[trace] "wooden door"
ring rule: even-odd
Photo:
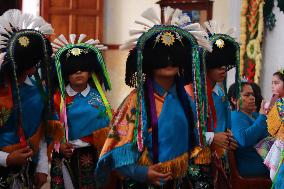
[[[92,38],[100,39],[100,42],[103,38],[103,0],[42,0],[41,3],[41,14],[45,19],[47,21],[52,24],[52,25],[55,30],[55,35],[51,37],[53,39],[61,34],[67,35],[72,33],[77,34],[83,33]]]

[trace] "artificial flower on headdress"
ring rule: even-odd
[[[61,97],[60,104],[60,121],[65,128],[65,139],[68,140],[68,130],[66,108],[66,100],[65,87],[66,77],[79,71],[86,71],[90,72],[94,83],[102,99],[108,115],[111,120],[112,114],[109,104],[106,98],[101,84],[105,85],[104,86],[105,90],[111,90],[111,85],[109,77],[103,57],[101,51],[108,48],[102,44],[100,44],[99,40],[90,39],[85,41],[86,35],[81,33],[78,37],[74,34],[69,34],[69,42],[62,33],[60,36],[53,41],[52,45],[54,52],[55,60],[55,64],[58,78]]]

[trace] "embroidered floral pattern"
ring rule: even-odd
[[[94,92],[90,92],[89,94],[91,98],[88,102],[88,104],[92,105],[93,106],[104,106],[103,102],[99,94],[98,94]]]
[[[95,188],[95,184],[94,171],[96,162],[95,161],[94,153],[93,152],[95,151],[88,149],[90,150],[86,150],[82,151],[80,149],[77,153],[78,157],[79,157],[78,162],[79,160],[78,167],[78,172],[79,174],[77,175],[80,179],[78,180],[79,188]],[[73,174],[76,175],[75,173]]]
[[[55,177],[51,180],[57,185],[63,184],[63,180],[62,177],[58,176]]]
[[[81,165],[84,167],[88,167],[92,166],[94,162],[93,163],[93,158],[91,154],[83,154],[80,158]]]
[[[52,155],[51,170],[50,169],[51,181],[51,188],[54,189],[64,189],[63,175],[62,172],[62,156],[58,153],[54,152]]]

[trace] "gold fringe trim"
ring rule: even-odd
[[[202,152],[202,147],[198,146],[196,146],[191,152],[190,159],[194,158],[198,155],[201,150]]]
[[[277,138],[277,139],[284,140],[284,124],[281,119],[278,112],[277,107],[278,106],[274,105],[267,116],[267,118],[268,132],[273,136]]]
[[[191,153],[191,158],[194,158],[194,163],[198,165],[203,165],[212,163],[211,162],[211,149],[208,147],[203,148],[198,146],[199,147],[195,147]]]
[[[172,160],[161,163],[159,163],[159,166],[158,171],[161,173],[166,173],[171,172],[174,179],[176,178],[180,178],[185,176],[188,169],[188,164],[189,158],[188,153],[185,153],[181,155]],[[139,161],[139,164],[142,165],[149,166],[153,164],[149,158],[148,150],[145,150],[142,155]]]
[[[37,153],[39,149],[40,140],[42,139],[44,132],[44,127],[42,124],[37,130],[35,134],[34,135],[27,139],[27,141],[32,149],[34,153]],[[1,149],[3,151],[8,153],[12,153],[12,152],[21,148],[21,144],[19,143],[16,144],[7,146],[6,146]]]
[[[142,165],[147,166],[153,165],[153,163],[149,157],[149,152],[147,148],[143,151],[143,152],[138,162],[138,164]]]
[[[103,128],[96,131],[92,133],[93,141],[92,145],[95,146],[98,151],[99,154],[101,150],[102,149],[107,137],[110,130],[110,127],[105,127],[107,128]]]

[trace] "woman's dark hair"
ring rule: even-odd
[[[255,98],[256,112],[260,112],[259,111],[261,107],[261,103],[263,99],[261,91],[261,89],[258,84],[254,83],[251,83],[251,86],[253,90]]]
[[[284,81],[284,73],[283,73],[279,71],[276,72],[272,75],[274,76],[278,76],[280,80],[282,80],[283,83]]]
[[[231,108],[232,110],[236,110],[237,108],[235,104],[233,103],[231,99],[234,98],[232,99],[237,99],[237,90],[238,86],[237,83],[233,83],[229,88],[228,93],[228,99],[230,103]],[[251,87],[251,83],[247,82],[241,82],[241,91],[239,92],[242,92],[243,88],[246,85],[250,85]]]

